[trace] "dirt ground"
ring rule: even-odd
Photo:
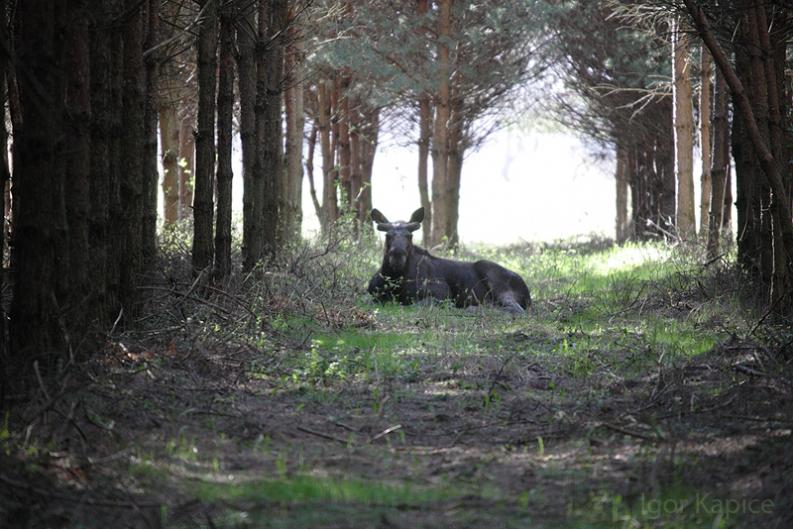
[[[441,307],[374,307],[358,301],[338,313],[324,308],[288,318],[262,318],[260,342],[240,344],[181,331],[121,333],[111,338],[103,351],[4,422],[0,481],[0,526],[12,528],[66,527],[201,528],[287,527],[474,528],[485,527],[658,528],[793,528],[793,377],[785,358],[791,343],[733,331],[727,323],[708,320],[713,342],[704,353],[665,359],[664,341],[636,324],[664,312],[660,330],[685,317],[699,301],[684,297],[656,307],[650,294],[641,305],[630,295],[623,308],[582,320],[590,306],[578,296],[537,297],[533,314],[517,319],[492,309],[461,310]],[[233,315],[235,301],[219,297],[213,301]]]

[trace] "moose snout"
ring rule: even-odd
[[[400,270],[405,266],[407,259],[407,253],[400,249],[393,249],[388,252],[387,257],[389,264],[392,269]]]

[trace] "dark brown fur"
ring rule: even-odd
[[[458,307],[475,306],[484,303],[494,304],[512,313],[524,313],[532,303],[528,287],[519,275],[491,261],[482,260],[471,263],[435,257],[424,249],[412,244],[412,232],[419,228],[423,217],[423,207],[413,213],[409,222],[390,222],[376,209],[372,211],[372,220],[378,224],[378,229],[387,233],[383,263],[380,269],[369,282],[368,291],[375,299],[382,302],[395,301],[404,304],[436,300],[450,300]]]

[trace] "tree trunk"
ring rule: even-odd
[[[164,225],[170,225],[178,221],[179,217],[179,125],[176,106],[171,101],[160,105],[159,117],[160,135],[162,146],[162,153],[161,157],[163,169],[163,180],[162,185],[164,208]]]
[[[320,80],[317,85],[318,115],[317,124],[319,132],[322,160],[323,180],[323,195],[322,206],[323,218],[321,222],[323,231],[326,235],[330,233],[338,216],[337,197],[333,155],[330,137],[330,124],[331,102],[327,87],[328,81]]]
[[[144,165],[143,156],[146,140],[145,113],[146,102],[145,71],[143,57],[143,4],[138,0],[125,0],[125,8],[130,15],[126,18],[123,33],[123,104],[122,125],[124,133],[121,149],[121,165],[123,172],[121,180],[122,225],[124,230],[123,250],[115,256],[120,260],[120,299],[128,316],[134,314],[131,309],[136,298],[135,277],[141,271],[142,253],[143,196]]]
[[[5,266],[5,255],[7,242],[6,237],[6,224],[8,200],[6,190],[10,180],[8,152],[8,131],[6,127],[6,114],[5,109],[7,98],[7,72],[10,66],[10,61],[3,50],[0,54],[0,110],[0,117],[2,121],[0,125],[0,147],[2,151],[0,158],[0,185],[2,185],[2,196],[0,196],[0,210],[3,214],[3,218],[0,222],[0,292],[4,291],[5,281],[3,270]],[[6,316],[5,305],[0,302],[0,409],[6,409],[6,382],[8,378],[8,369]],[[0,0],[0,45],[4,50],[8,49],[10,40],[7,31],[7,25],[6,8],[7,0]]]
[[[120,208],[119,185],[119,148],[122,135],[120,105],[118,101],[121,91],[121,39],[118,31],[106,22],[115,19],[123,9],[121,1],[106,2],[97,17],[99,24],[91,32],[90,52],[91,144],[89,243],[90,243],[88,271],[94,294],[89,310],[101,323],[118,316],[115,296],[118,286],[118,260],[114,259],[109,248],[111,242],[119,241],[118,212]]]
[[[255,213],[257,170],[256,119],[256,85],[257,81],[255,48],[257,23],[255,6],[247,0],[237,0],[240,9],[243,13],[237,25],[237,42],[239,51],[237,57],[238,82],[240,102],[240,132],[243,178],[243,232],[242,255],[244,272],[250,272],[261,257],[261,235],[259,227],[260,218]]]
[[[360,108],[356,106],[351,112],[350,121],[350,179],[351,213],[353,214],[354,230],[357,239],[360,235],[361,220],[360,217],[360,207],[362,176],[361,139],[360,135],[361,123]]]
[[[432,128],[432,111],[430,95],[424,91],[419,97],[419,128],[418,151],[418,185],[421,205],[424,209],[424,220],[422,224],[422,231],[423,243],[429,246],[431,242],[432,212],[429,193],[428,168],[428,161]],[[429,10],[429,0],[418,0],[416,10],[419,17],[425,16]],[[431,60],[427,54],[424,59]]]
[[[317,195],[314,178],[314,158],[318,132],[316,122],[312,126],[312,128],[308,138],[308,151],[305,164],[307,178],[309,182],[309,189],[316,216],[320,222],[322,222],[323,216],[322,208]]]
[[[287,123],[286,156],[287,191],[286,236],[287,242],[299,240],[301,236],[302,226],[302,191],[303,169],[302,163],[305,120],[304,102],[303,65],[303,46],[297,31],[293,25],[290,29],[290,44],[286,52],[286,60],[288,76],[287,87],[285,95],[285,106]]]
[[[700,113],[700,138],[702,165],[700,184],[701,195],[700,200],[700,237],[704,239],[708,236],[709,217],[712,187],[711,178],[712,153],[711,122],[711,93],[712,59],[704,44],[701,51]]]
[[[687,35],[680,29],[678,20],[673,20],[674,29],[672,33],[673,45],[673,71],[674,81],[673,86],[675,145],[675,154],[677,185],[677,198],[676,223],[679,236],[685,240],[693,237],[696,233],[695,209],[693,175],[693,119],[692,92],[690,80],[690,61],[688,39]]]
[[[159,89],[159,72],[160,52],[152,51],[145,58],[146,81],[145,126],[145,147],[143,165],[143,205],[142,241],[143,263],[147,268],[152,265],[157,252],[156,230],[157,226],[158,190],[159,175],[158,168],[158,133]],[[144,49],[153,50],[159,41],[159,11],[161,0],[148,0],[147,35]]]
[[[436,113],[433,128],[432,148],[433,166],[432,193],[432,221],[431,246],[441,243],[447,226],[448,206],[445,200],[448,183],[448,131],[450,115],[450,76],[451,72],[449,42],[451,31],[451,0],[440,0],[438,8],[437,67],[439,73],[440,83],[435,101]]]
[[[352,210],[351,166],[350,137],[350,106],[349,93],[351,81],[348,73],[342,72],[339,78],[337,124],[338,122],[338,145],[339,175],[341,186],[343,207],[345,214]]]
[[[713,155],[711,175],[711,192],[710,215],[708,227],[707,255],[709,259],[714,259],[719,254],[722,234],[721,229],[723,224],[725,187],[730,170],[729,160],[728,111],[728,98],[726,82],[721,72],[717,71],[714,89],[713,140]]]
[[[378,144],[380,119],[379,116],[380,110],[376,108],[366,113],[366,124],[362,129],[361,140],[361,198],[359,204],[359,208],[358,217],[361,224],[362,230],[371,229],[370,214],[373,208],[372,197],[372,178],[374,162]]]
[[[259,71],[260,79],[265,82],[257,87],[264,88],[263,99],[264,103],[263,154],[263,168],[265,181],[262,229],[264,237],[263,242],[263,251],[271,258],[278,255],[283,241],[283,228],[286,210],[285,198],[286,192],[283,155],[282,110],[281,105],[282,97],[284,36],[283,32],[286,28],[288,9],[287,0],[269,0],[269,10],[260,11],[260,45],[266,45],[259,68],[264,67],[264,72]]]
[[[422,226],[423,243],[429,245],[431,239],[432,211],[430,200],[428,182],[428,161],[432,123],[432,112],[430,98],[426,93],[419,97],[419,131],[418,152],[419,156],[418,165],[418,183],[421,206],[424,208],[425,216]]]
[[[465,150],[464,126],[462,113],[463,101],[456,97],[452,103],[452,110],[449,122],[449,132],[447,140],[448,152],[446,187],[444,201],[446,205],[446,226],[443,232],[449,248],[454,249],[458,246],[459,240],[458,228],[461,176]]]
[[[628,240],[628,182],[627,174],[628,170],[627,163],[628,163],[626,150],[622,143],[618,143],[616,150],[616,168],[615,172],[616,188],[616,239],[618,244],[622,244]]]
[[[32,366],[37,365],[44,378],[53,375],[67,344],[59,323],[61,303],[65,302],[59,283],[59,275],[65,273],[67,253],[61,253],[67,232],[65,207],[63,202],[64,180],[63,161],[64,73],[66,69],[62,63],[65,31],[64,14],[68,7],[57,2],[42,3],[20,2],[15,13],[15,39],[18,63],[25,66],[26,74],[18,77],[23,127],[14,130],[15,152],[14,168],[15,224],[12,248],[13,293],[10,318],[10,355],[7,367],[9,384],[12,390],[23,391],[27,389],[26,382],[32,378]]]
[[[215,115],[217,68],[217,3],[213,0],[203,0],[204,17],[199,26],[198,39],[198,98],[196,146],[196,167],[193,211],[194,219],[194,233],[192,249],[192,264],[194,273],[199,273],[211,265],[213,260],[213,190],[213,178],[215,171]]]
[[[216,280],[223,280],[231,273],[231,235],[232,213],[232,135],[234,96],[234,22],[232,10],[227,6],[226,11],[220,14],[219,59],[219,70],[217,104],[217,205],[213,275]]]
[[[196,146],[195,141],[195,130],[193,125],[195,121],[195,115],[189,114],[182,118],[179,135],[180,141],[179,151],[181,156],[180,163],[179,187],[180,207],[180,220],[192,217],[193,208],[195,161]]]

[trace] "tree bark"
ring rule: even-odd
[[[706,46],[702,46],[700,76],[701,74],[700,93],[700,137],[702,169],[700,181],[700,237],[704,239],[708,236],[709,217],[712,187],[711,178],[712,153],[711,122],[711,115],[712,59]]]
[[[196,151],[194,121],[195,123],[195,115],[189,114],[182,118],[179,132],[180,146],[179,150],[180,154],[179,194],[180,200],[180,219],[185,219],[190,218],[193,214],[193,209],[195,162],[195,155]]]
[[[448,183],[448,130],[450,115],[450,76],[451,72],[449,42],[451,31],[451,6],[452,0],[440,0],[438,8],[437,53],[437,65],[440,81],[435,104],[436,112],[433,127],[432,149],[433,165],[432,194],[432,221],[431,246],[442,243],[447,224],[447,215],[448,205],[445,200]]]
[[[727,87],[723,75],[717,70],[714,89],[713,140],[713,155],[711,175],[711,200],[709,213],[707,253],[709,259],[713,259],[719,255],[721,243],[724,211],[724,202],[725,188],[730,170],[729,156],[728,101]]]
[[[361,189],[361,195],[359,211],[359,218],[362,228],[366,226],[371,226],[370,219],[370,214],[373,208],[372,197],[372,180],[374,161],[377,149],[379,139],[380,117],[380,109],[376,108],[366,112],[366,125],[362,128],[361,155],[362,172]]]
[[[323,181],[323,195],[322,206],[323,218],[321,222],[323,231],[326,235],[330,233],[338,216],[337,196],[333,154],[330,136],[330,125],[331,103],[327,87],[328,81],[320,80],[317,85],[318,113],[317,125],[319,132],[322,159]]]
[[[2,49],[0,54],[0,114],[2,121],[0,125],[0,148],[2,152],[0,158],[0,185],[2,185],[2,196],[0,196],[0,210],[3,214],[3,218],[0,222],[0,272],[5,266],[7,209],[9,200],[6,191],[10,182],[8,151],[8,131],[6,127],[6,116],[5,107],[8,93],[7,88],[7,72],[11,66],[10,54],[6,55],[10,40],[7,31],[7,0],[0,0],[0,45]],[[6,382],[8,378],[7,333],[5,304],[0,303],[0,409],[6,409]],[[4,274],[0,273],[0,293],[4,290],[5,283]]]
[[[11,389],[21,391],[27,390],[26,382],[32,379],[32,368],[36,363],[44,377],[52,376],[66,348],[66,338],[59,325],[61,303],[66,302],[57,279],[64,272],[68,253],[61,253],[66,232],[66,213],[63,201],[64,177],[62,158],[64,137],[63,133],[65,68],[62,59],[65,32],[64,11],[69,7],[56,2],[37,4],[22,1],[15,12],[15,39],[18,63],[25,66],[26,72],[18,77],[21,110],[24,125],[14,130],[15,144],[14,190],[15,194],[15,226],[12,248],[13,293],[10,318],[10,351],[7,380]]]
[[[452,110],[449,122],[449,132],[447,140],[448,148],[446,187],[444,201],[446,205],[446,223],[444,234],[448,247],[455,250],[459,243],[458,225],[461,176],[465,150],[464,126],[462,113],[463,107],[463,101],[456,96],[452,104]]]
[[[234,96],[234,21],[233,14],[227,5],[225,12],[220,14],[219,59],[219,70],[217,104],[217,203],[213,276],[217,280],[225,279],[231,271],[232,182],[233,178],[232,163],[232,135]]]
[[[147,268],[152,265],[157,253],[157,245],[156,232],[157,228],[158,188],[159,177],[158,166],[158,130],[159,96],[159,71],[160,55],[159,51],[152,51],[145,57],[146,86],[145,113],[144,117],[145,127],[145,145],[143,165],[142,198],[143,196],[142,251],[143,265]],[[147,35],[144,50],[153,50],[159,42],[159,11],[161,0],[148,0]]]
[[[424,244],[429,244],[431,240],[432,212],[429,193],[428,178],[428,161],[432,123],[432,112],[430,98],[428,94],[422,94],[419,99],[419,130],[418,153],[419,157],[418,162],[418,183],[421,205],[424,209],[425,213],[425,217],[422,225],[422,233]]]
[[[618,245],[627,241],[628,237],[628,179],[627,175],[628,169],[627,164],[628,162],[626,148],[620,142],[616,149],[616,168],[615,172],[616,188],[616,238]]]
[[[126,18],[123,33],[123,102],[122,129],[124,133],[121,149],[121,166],[124,172],[121,181],[122,224],[124,232],[123,251],[117,254],[116,258],[120,260],[120,299],[127,315],[135,314],[132,310],[136,298],[135,277],[141,271],[142,255],[143,192],[144,169],[143,156],[146,139],[145,114],[146,99],[145,72],[143,56],[143,4],[138,0],[125,0],[125,8],[130,15]]]
[[[678,233],[684,240],[693,237],[696,233],[695,209],[693,175],[693,118],[692,93],[690,79],[690,61],[688,39],[687,35],[681,31],[679,20],[673,20],[674,28],[672,33],[673,45],[673,72],[674,76],[673,91],[674,107],[675,155],[677,186],[677,198],[676,221]]]
[[[243,241],[242,246],[243,272],[251,271],[261,256],[261,250],[259,222],[260,218],[255,215],[257,156],[256,133],[256,85],[257,81],[255,48],[257,23],[255,6],[246,0],[236,0],[242,15],[237,25],[237,42],[239,51],[237,57],[238,83],[240,102],[240,132],[243,178]]]
[[[344,70],[339,76],[338,103],[337,121],[338,123],[338,143],[339,175],[342,193],[342,200],[345,214],[352,210],[351,164],[350,140],[350,106],[349,93],[351,82],[349,74]]]
[[[192,249],[192,266],[195,273],[199,273],[211,265],[213,260],[213,227],[214,193],[213,178],[215,171],[215,114],[217,70],[217,4],[215,0],[203,0],[204,17],[199,26],[198,39],[198,98],[196,146],[196,166],[193,210],[194,220],[194,233]]]
[[[287,120],[286,160],[287,189],[286,236],[287,242],[299,240],[301,236],[302,220],[303,141],[305,123],[303,71],[303,47],[301,38],[293,25],[290,29],[290,43],[286,53],[286,60],[288,76],[287,87],[285,95],[285,107]]]
[[[175,104],[168,102],[160,105],[159,118],[160,135],[162,146],[162,152],[161,157],[163,169],[163,178],[162,187],[164,207],[164,222],[166,226],[177,222],[179,218],[179,125],[177,111]]]
[[[314,158],[318,132],[316,122],[312,126],[312,128],[308,138],[308,151],[305,164],[307,178],[309,182],[309,190],[313,205],[314,205],[315,213],[319,221],[322,222],[323,216],[322,208],[317,195],[314,178]]]
[[[70,305],[79,305],[91,290],[88,273],[91,159],[91,108],[90,85],[90,29],[88,24],[89,4],[86,0],[69,0],[70,19],[69,26],[69,38],[65,47],[66,83],[66,107],[65,126],[69,147],[65,152],[65,180],[66,220],[68,227],[68,288],[72,295],[64,303]],[[87,309],[72,312],[68,324],[81,336],[92,316]]]
[[[266,47],[262,57],[264,70],[259,72],[260,78],[264,83],[257,88],[265,90],[262,96],[264,101],[263,156],[263,167],[265,182],[264,206],[262,227],[263,235],[263,251],[272,258],[277,256],[283,243],[286,206],[286,191],[284,167],[282,112],[281,103],[282,99],[284,34],[286,28],[288,9],[287,0],[269,0],[269,10],[260,12],[260,45]],[[262,27],[263,21],[268,23]]]

